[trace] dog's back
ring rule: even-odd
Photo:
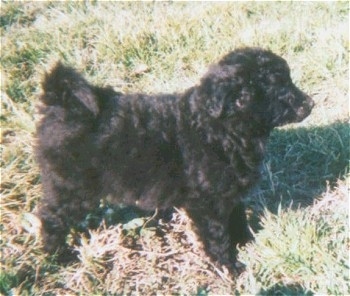
[[[143,208],[152,209],[158,207],[165,208],[175,204],[176,197],[185,192],[181,154],[180,149],[177,145],[176,119],[177,97],[173,95],[148,96],[135,94],[125,96],[108,88],[102,88],[91,85],[75,70],[60,63],[44,78],[40,111],[43,117],[38,127],[37,157],[43,172],[43,183],[45,196],[51,187],[52,178],[44,175],[57,175],[63,188],[68,181],[85,191],[84,196],[88,199],[113,195],[113,203],[137,204]]]

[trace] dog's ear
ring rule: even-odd
[[[47,73],[42,86],[45,93],[40,98],[43,103],[47,105],[57,105],[61,106],[75,114],[86,114],[86,112],[91,113],[95,116],[99,113],[98,99],[94,93],[94,87],[90,86],[88,82],[78,73],[74,69],[65,66],[60,63],[58,63],[48,75]]]
[[[248,107],[251,100],[252,92],[249,74],[243,65],[238,64],[236,65],[215,65],[211,67],[206,75],[202,79],[199,88],[199,95],[205,99],[206,109],[210,116],[215,118],[230,117],[238,111],[242,111],[247,107]]]

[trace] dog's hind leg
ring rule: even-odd
[[[45,182],[46,195],[45,196],[38,211],[38,215],[42,222],[42,227],[41,232],[44,245],[44,250],[50,254],[58,253],[58,261],[63,262],[70,261],[74,256],[67,243],[66,242],[66,238],[72,226],[73,227],[77,228],[79,224],[85,217],[90,209],[98,207],[99,199],[97,198],[92,198],[92,193],[84,191],[78,188],[69,188],[57,185],[50,186],[49,182]]]
[[[66,241],[66,237],[69,232],[69,224],[67,220],[68,214],[63,207],[57,208],[52,205],[46,204],[44,203],[40,208],[38,212],[39,218],[41,219],[42,225],[41,233],[43,241],[44,246],[44,250],[50,254],[53,254],[57,252],[57,254],[64,254],[67,256],[67,260],[62,261],[69,261],[68,257],[72,257],[67,247]]]

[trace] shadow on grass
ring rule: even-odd
[[[300,128],[284,130],[285,129],[276,129],[271,135],[267,149],[267,153],[264,164],[264,169],[262,173],[262,179],[257,190],[252,194],[251,199],[252,206],[260,201],[259,196],[263,198],[264,204],[270,211],[275,213],[280,203],[284,207],[290,207],[290,205],[297,207],[304,207],[312,204],[313,200],[326,190],[327,184],[332,188],[336,183],[339,178],[343,178],[348,171],[348,164],[350,151],[349,146],[349,126],[347,123],[337,122],[328,126],[320,127]]]
[[[260,296],[289,296],[293,295],[304,296],[310,296],[314,295],[313,293],[309,291],[305,291],[302,287],[294,285],[287,285],[285,286],[278,284],[274,286],[267,290],[262,290],[257,294]]]

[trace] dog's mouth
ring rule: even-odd
[[[307,95],[303,95],[301,100],[302,104],[293,105],[289,103],[285,105],[284,112],[276,112],[275,116],[272,122],[272,125],[276,127],[276,126],[280,126],[291,123],[295,123],[303,121],[306,117],[308,117],[312,110],[314,106],[315,105],[313,100],[308,96]]]
[[[305,95],[304,102],[296,111],[296,117],[295,121],[297,122],[301,122],[303,120],[308,116],[309,116],[315,104],[313,100],[309,96]]]

